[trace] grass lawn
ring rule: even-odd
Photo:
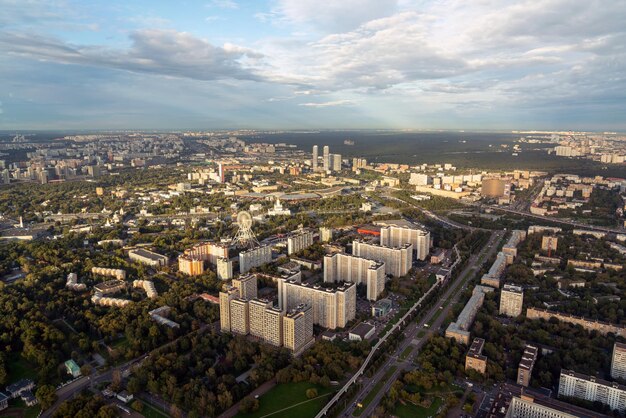
[[[299,383],[278,384],[268,392],[259,398],[260,407],[257,411],[248,414],[238,413],[235,417],[246,418],[258,418],[270,415],[272,418],[283,418],[296,417],[301,418],[314,417],[317,413],[327,402],[333,392],[332,388],[327,388],[307,382],[297,382]],[[316,388],[318,392],[318,397],[308,400],[305,393],[308,388]]]
[[[435,398],[429,408],[426,408],[408,403],[404,405],[398,402],[393,414],[400,418],[425,418],[434,417],[442,402],[441,398]]]
[[[411,345],[410,345],[401,353],[400,358],[402,360],[406,359],[410,354],[412,351],[414,347]]]
[[[37,376],[36,368],[32,365],[18,353],[12,353],[7,357],[8,380],[9,383],[13,383],[23,378],[35,379]]]
[[[364,399],[361,403],[363,407],[355,409],[352,415],[357,417],[361,415],[363,411],[369,404],[374,398],[382,388],[387,381],[393,374],[397,368],[396,366],[393,366],[387,370],[383,377],[372,389]]]
[[[417,338],[421,338],[425,336],[426,335],[426,331],[424,330],[419,330],[417,334]]]

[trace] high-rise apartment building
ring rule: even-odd
[[[194,245],[194,246],[188,249],[183,253],[187,256],[205,261],[207,261],[211,264],[215,265],[219,257],[228,258],[229,246],[223,243],[205,242]]]
[[[223,280],[229,280],[233,278],[233,261],[226,258],[221,257],[217,259],[216,264],[217,275],[218,279]]]
[[[178,259],[178,265],[179,271],[185,274],[192,276],[200,275],[204,273],[204,263],[202,260],[184,255],[181,255]]]
[[[316,145],[314,145],[312,149],[312,169],[313,171],[317,171],[318,169],[318,146]]]
[[[320,241],[323,242],[329,242],[333,240],[333,229],[329,227],[320,227],[319,229]]]
[[[407,243],[397,247],[388,247],[380,245],[371,244],[360,240],[354,240],[352,249],[353,255],[376,261],[383,262],[385,266],[385,273],[397,277],[405,276],[412,267],[413,259],[413,246]]]
[[[425,260],[429,254],[430,248],[430,232],[421,229],[413,228],[406,226],[387,226],[380,229],[380,239],[381,245],[389,247],[399,247],[405,244],[412,244],[416,259]]]
[[[303,230],[292,233],[287,239],[288,254],[291,255],[296,253],[312,245],[313,245],[313,232],[308,230]]]
[[[511,317],[515,317],[519,316],[522,312],[523,302],[523,290],[521,287],[509,284],[505,284],[501,292],[500,299],[500,305],[499,314]]]
[[[329,156],[330,162],[329,160],[330,170],[333,171],[341,171],[342,167],[342,158],[341,154],[330,154]]]
[[[284,346],[290,350],[293,351],[294,355],[298,355],[314,342],[313,333],[313,325],[312,308],[304,303],[289,311],[283,318],[283,330]]]
[[[324,146],[323,149],[323,168],[325,172],[329,170],[330,170],[330,159],[329,146]]]
[[[345,283],[335,289],[327,289],[316,285],[312,286],[305,283],[300,283],[295,280],[285,280],[279,279],[277,283],[278,285],[278,294],[281,308],[285,310],[291,310],[301,304],[306,304],[312,308],[313,322],[323,327],[331,329],[342,328],[356,316],[356,285],[353,283]]]
[[[251,300],[257,297],[258,287],[258,283],[256,275],[252,274],[246,274],[232,280],[232,286],[239,290],[239,298],[246,300]]]
[[[534,399],[530,397],[522,395],[521,397],[515,396],[511,399],[509,406],[506,413],[505,418],[578,418],[582,417],[589,418],[596,417],[596,415],[587,415],[571,414],[561,410],[564,403],[552,399],[540,400]]]
[[[249,324],[249,301],[244,299],[236,298],[230,301],[230,318],[231,332],[243,335],[247,335],[250,331]]]
[[[538,348],[530,345],[526,345],[521,359],[518,367],[517,380],[517,384],[525,387],[529,386],[531,376],[534,365],[537,359],[538,353]]]
[[[365,284],[367,288],[367,298],[370,300],[376,300],[383,291],[385,286],[385,267],[384,263],[377,261],[341,253],[324,256],[324,282],[329,283],[343,281],[359,284]]]
[[[231,311],[230,309],[231,301],[239,297],[239,290],[233,287],[228,286],[219,293],[220,319],[220,327],[223,332],[231,332]]]
[[[622,413],[626,412],[626,386],[606,381],[595,377],[582,374],[569,370],[561,369],[558,393],[559,397],[569,397],[586,400],[592,402],[598,402]]]
[[[268,245],[261,245],[261,246],[244,251],[239,254],[240,272],[242,274],[246,273],[253,268],[266,264],[272,261],[272,256],[271,247]]]
[[[626,379],[626,344],[615,341],[613,349],[611,367],[611,378],[617,378]]]
[[[272,307],[265,309],[264,318],[264,341],[275,346],[282,346],[284,342],[283,337],[283,323],[284,313],[279,309]]]
[[[270,301],[262,299],[252,299],[249,303],[249,330],[251,335],[260,338],[264,339],[265,335],[265,314],[266,310],[272,308],[272,304]]]

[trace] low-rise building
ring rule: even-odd
[[[153,267],[158,267],[168,265],[169,261],[168,257],[157,253],[152,251],[147,250],[143,248],[136,249],[129,250],[129,258],[133,261]]]
[[[362,341],[366,340],[370,338],[374,335],[375,330],[375,326],[364,322],[362,322],[355,327],[349,332],[348,337],[350,341]]]
[[[76,362],[72,359],[68,360],[64,363],[67,373],[71,375],[72,377],[76,378],[80,376],[81,374],[80,368]]]

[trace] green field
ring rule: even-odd
[[[394,374],[398,366],[391,366],[386,372],[383,377],[372,389],[364,399],[361,403],[362,407],[355,410],[352,415],[357,417],[361,415],[363,411],[369,404],[383,387],[389,378]]]
[[[423,418],[434,417],[442,402],[441,398],[436,397],[433,401],[430,407],[426,408],[408,403],[404,405],[398,402],[393,414],[400,418]]]
[[[321,408],[325,405],[333,391],[331,388],[327,388],[307,382],[299,382],[297,383],[279,384],[259,398],[260,405],[258,410],[252,413],[244,414],[240,412],[235,416],[242,418],[258,418],[269,416],[276,418],[285,418],[294,417],[303,418],[314,417]],[[318,397],[308,400],[305,393],[308,388],[315,388],[318,392]]]

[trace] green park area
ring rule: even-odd
[[[327,388],[307,382],[279,384],[259,398],[259,409],[253,412],[244,414],[240,413],[236,416],[242,418],[256,418],[267,417],[278,418],[301,417],[313,417],[327,402],[333,392],[331,388]],[[308,389],[316,389],[318,395],[311,399],[307,398],[306,393]]]
[[[426,418],[435,416],[442,403],[442,399],[436,396],[428,407],[420,406],[407,402],[398,402],[396,407],[394,410],[394,415],[400,418]]]

